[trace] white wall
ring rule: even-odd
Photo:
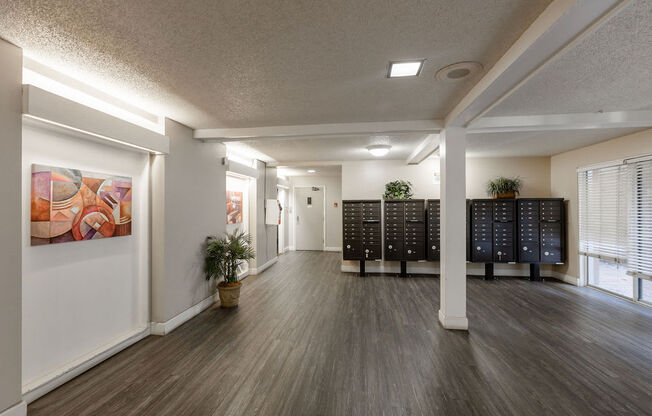
[[[60,374],[77,362],[111,346],[146,328],[148,323],[149,303],[149,154],[95,142],[33,122],[25,122],[23,128],[22,184],[23,304],[23,351],[22,366],[24,390],[29,390]],[[132,212],[133,216],[132,235],[105,239],[38,246],[30,246],[30,208],[31,167],[32,163],[131,177],[133,186]]]
[[[556,197],[562,197],[568,200],[567,207],[567,247],[568,260],[566,265],[554,267],[559,272],[575,278],[580,278],[579,255],[578,256],[579,241],[578,195],[577,168],[593,164],[652,153],[652,128],[641,132],[617,138],[579,149],[555,155],[551,158],[551,196]]]
[[[226,154],[226,147],[220,143],[205,143],[192,139],[192,129],[166,118],[166,134],[170,139],[170,155],[154,155],[152,165],[152,322],[164,323],[213,295],[215,285],[205,282],[201,249],[206,236],[223,234],[226,228],[226,191],[226,169],[221,160]]]
[[[381,199],[387,182],[400,179],[412,181],[415,199],[436,199],[440,197],[440,185],[435,179],[435,172],[439,172],[439,159],[430,158],[418,165],[407,165],[401,160],[389,161],[379,160],[346,162],[342,162],[342,199]],[[497,176],[520,176],[524,183],[520,197],[550,197],[550,157],[528,157],[526,158],[466,158],[466,198],[487,198],[485,190],[487,182]],[[496,274],[513,275],[527,275],[529,270],[527,265],[495,264]],[[439,273],[439,263],[434,262],[410,263],[407,270],[422,273]],[[371,272],[378,271],[396,272],[399,268],[399,262],[382,262],[368,263],[367,270]],[[483,264],[469,264],[466,267],[469,274],[484,274]],[[358,270],[358,262],[342,261],[343,270],[348,271]]]
[[[2,200],[0,207],[0,260],[0,339],[0,413],[21,402],[21,223],[21,154],[22,70],[22,50],[0,39],[0,60],[2,69],[0,71],[0,162],[3,178],[0,184],[0,193]]]
[[[342,195],[342,176],[332,176],[313,175],[309,176],[296,176],[290,177],[290,183],[291,185],[290,194],[294,195],[294,187],[299,186],[326,186],[325,208],[326,214],[325,220],[326,226],[325,245],[327,249],[336,250],[341,250],[342,244],[342,211],[341,207]],[[292,207],[290,217],[290,246],[295,247],[295,228],[296,216]],[[293,197],[291,195],[291,200],[290,205],[294,205]],[[333,206],[337,202],[337,207]]]

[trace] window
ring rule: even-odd
[[[591,286],[637,301],[652,302],[652,158],[633,160],[605,167],[580,170],[578,174],[580,235],[579,252],[585,258],[587,283]]]

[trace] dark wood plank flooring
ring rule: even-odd
[[[438,323],[439,279],[432,277],[401,278],[373,275],[363,278],[339,272],[340,253],[300,252],[283,255],[278,263],[261,275],[246,278],[238,310],[211,308],[164,337],[149,337],[29,405],[29,416],[142,415],[462,415],[652,415],[652,310],[585,288],[577,288],[558,282],[535,283],[523,279],[505,278],[495,281],[468,279],[468,302],[469,332],[446,331]]]

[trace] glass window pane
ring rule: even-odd
[[[641,288],[640,299],[643,301],[647,302],[652,303],[652,281],[641,279]]]
[[[591,285],[607,291],[612,292],[625,297],[633,298],[633,278],[626,274],[627,270],[624,266],[617,263],[590,257],[589,260],[588,275],[589,279],[588,283]]]

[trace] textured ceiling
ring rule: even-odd
[[[186,1],[124,0],[91,1],[85,0],[7,0],[0,2],[0,36],[24,48],[26,56],[95,85],[155,113],[170,117],[193,128],[230,127],[442,118],[471,87],[478,78],[454,83],[434,80],[436,70],[451,63],[468,60],[480,61],[488,70],[551,1],[549,0],[382,1],[366,0],[293,1],[193,0]],[[423,73],[418,79],[385,79],[387,61],[407,58],[428,58]]]
[[[263,154],[269,157],[268,161],[287,162],[320,161],[343,161],[381,159],[406,159],[418,144],[425,138],[425,134],[403,134],[390,136],[342,136],[326,138],[293,139],[283,140],[263,140],[242,142],[239,148],[227,143],[228,149],[237,153],[240,148],[243,154],[247,154],[247,148],[252,149],[259,155]],[[365,146],[373,144],[388,144],[392,146],[390,152],[382,158],[376,158],[369,153]]]
[[[652,108],[652,0],[634,0],[616,15],[607,21],[599,28],[546,67],[488,114],[494,116],[576,113],[588,113],[600,111],[648,110]]]
[[[631,134],[642,129],[627,129],[619,128],[617,129],[577,130],[569,131],[521,132],[499,133],[473,134],[467,136],[467,156],[476,157],[497,157],[508,156],[512,157],[533,156],[548,156],[594,144],[613,138]]]

